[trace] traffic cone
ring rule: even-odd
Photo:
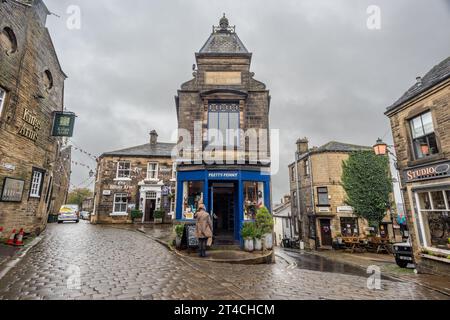
[[[23,241],[24,231],[25,230],[21,229],[14,244],[16,246],[23,246]]]
[[[11,234],[9,238],[6,243],[8,245],[14,245],[14,241],[16,233],[16,229],[14,229]]]

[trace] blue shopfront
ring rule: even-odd
[[[240,232],[242,225],[245,221],[254,221],[256,214],[257,208],[264,206],[270,209],[271,205],[270,189],[270,175],[262,173],[261,171],[233,170],[197,170],[195,171],[178,171],[177,176],[177,220],[185,222],[194,222],[194,215],[200,203],[204,203],[208,211],[213,218],[214,232],[215,239],[234,241],[240,241]]]

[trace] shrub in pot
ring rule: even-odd
[[[262,241],[263,233],[261,229],[256,228],[254,240],[254,247],[255,251],[262,251],[263,247],[262,245]]]
[[[274,223],[273,218],[269,211],[266,207],[263,207],[258,210],[258,212],[256,216],[256,224],[257,228],[261,230],[263,236],[264,242],[263,240],[264,246],[265,248],[270,250],[273,249],[273,231]]]
[[[184,232],[184,224],[179,224],[174,227],[176,235],[176,247],[179,248],[181,247],[181,244]]]
[[[165,214],[165,212],[160,210],[158,210],[154,212],[154,223],[161,224],[163,222],[163,218]]]
[[[142,211],[140,210],[132,210],[131,213],[131,219],[133,223],[134,223],[136,219],[142,219],[143,215]]]
[[[243,224],[241,231],[241,235],[244,241],[244,247],[245,251],[252,252],[254,251],[254,239],[256,231],[256,227],[254,223],[252,222],[247,222]]]

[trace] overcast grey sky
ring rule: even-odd
[[[385,108],[401,96],[415,81],[416,76],[423,75],[435,65],[450,55],[450,2],[445,0],[416,1],[408,0],[331,0],[325,1],[275,0],[165,0],[94,0],[46,0],[48,9],[61,17],[49,16],[48,25],[63,68],[70,78],[66,81],[65,106],[78,114],[74,143],[94,154],[147,143],[149,130],[157,129],[161,141],[170,141],[173,130],[177,127],[174,97],[181,84],[192,78],[192,65],[195,61],[194,53],[199,51],[224,11],[248,50],[253,53],[252,71],[256,73],[255,78],[266,83],[272,95],[271,128],[281,130],[281,170],[273,179],[274,202],[288,192],[288,163],[293,161],[296,139],[307,136],[312,145],[321,145],[331,140],[372,146],[378,137],[383,137],[388,142],[392,142],[388,120],[384,115]],[[81,30],[69,30],[66,26],[69,5],[78,5],[81,9]],[[381,10],[381,30],[367,29],[368,5],[378,5]],[[72,183],[78,185],[88,178],[88,169],[73,165]],[[75,150],[73,160],[95,167],[95,162]]]

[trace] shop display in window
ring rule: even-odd
[[[183,197],[184,201],[183,208],[184,210],[183,214],[183,218],[187,220],[193,220],[194,216],[198,209],[199,205],[203,203],[203,193],[204,183],[200,181],[192,181],[188,182],[184,182],[183,187]]]
[[[247,221],[256,220],[256,214],[258,209],[264,207],[264,183],[260,182],[244,182],[244,219]]]

